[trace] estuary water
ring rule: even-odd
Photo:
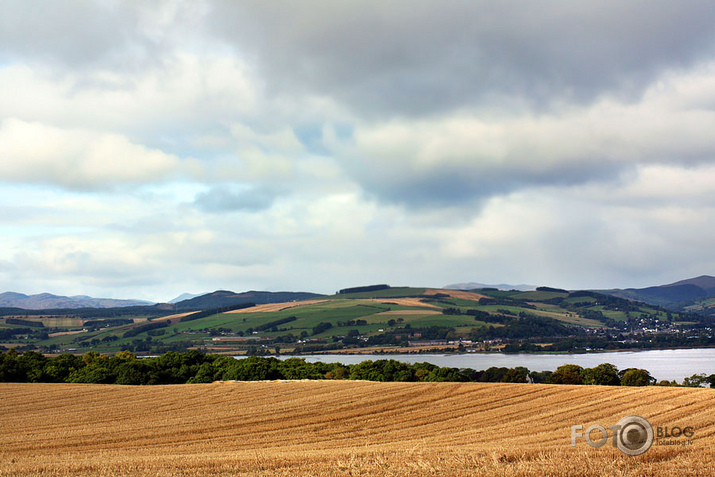
[[[514,354],[492,353],[442,354],[348,355],[313,355],[299,356],[309,362],[340,362],[346,364],[355,364],[366,360],[393,359],[408,363],[427,362],[443,367],[468,368],[483,370],[493,366],[510,368],[522,365],[532,371],[552,371],[564,364],[574,364],[590,368],[602,363],[610,363],[616,366],[619,370],[632,367],[646,369],[658,380],[675,380],[680,383],[685,378],[697,373],[715,374],[715,347],[707,349],[689,349],[630,351],[575,354]]]

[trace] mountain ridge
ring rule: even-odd
[[[650,304],[661,306],[675,310],[682,310],[689,306],[711,299],[715,296],[715,277],[707,275],[700,276],[663,285],[640,288],[613,289],[603,290],[592,290],[597,292],[634,301],[641,301]]]
[[[187,311],[202,310],[216,308],[220,308],[242,304],[252,303],[257,305],[261,304],[280,303],[292,301],[296,301],[320,297],[325,295],[307,292],[285,292],[251,291],[237,293],[226,290],[218,290],[213,292],[176,303],[172,305],[176,311]]]
[[[172,299],[165,303],[174,304],[179,303],[179,302],[199,297],[207,294],[211,292],[205,292],[203,293],[194,294],[190,293],[183,293],[180,295]]]
[[[48,293],[43,293],[32,295],[28,295],[16,292],[5,292],[0,295],[0,307],[17,308],[32,310],[59,309],[102,308],[112,308],[153,305],[155,303],[149,301],[130,299],[95,298],[84,295],[66,296],[61,296]]]
[[[11,291],[0,293],[0,307],[32,310],[98,308],[116,308],[138,306],[152,306],[179,311],[189,311],[224,307],[247,303],[264,304],[294,301],[320,297],[325,295],[308,292],[287,292],[249,291],[238,293],[227,290],[217,290],[213,292],[197,295],[184,293],[167,303],[156,303],[144,300],[126,299],[95,298],[85,295],[63,296],[46,293],[30,295]],[[715,303],[715,277],[708,275],[703,275],[696,277],[677,281],[669,284],[640,288],[590,290],[597,292],[633,301],[637,301],[679,310],[711,300]],[[537,287],[523,284],[519,285],[502,284],[492,285],[473,282],[450,284],[442,288],[454,290],[471,290],[485,288],[495,288],[501,290],[531,291]],[[715,309],[712,304],[706,304],[706,307]]]
[[[715,294],[715,277],[707,275],[701,275],[701,276],[689,279],[681,280],[668,285],[664,285],[664,287],[669,287],[687,285],[693,285],[703,289],[707,291],[712,290]]]

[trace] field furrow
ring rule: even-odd
[[[0,475],[390,475],[604,475],[660,475],[668,471],[682,475],[705,475],[714,470],[715,418],[712,413],[715,397],[714,390],[652,387],[640,388],[471,383],[385,383],[341,381],[278,381],[270,382],[228,382],[208,384],[146,387],[54,384],[0,384],[0,428],[4,438],[0,453]],[[571,446],[571,426],[599,424],[608,427],[631,413],[644,416],[655,426],[693,427],[692,445],[669,446],[655,445],[641,457],[627,457],[609,444],[592,449],[581,438],[576,447]]]

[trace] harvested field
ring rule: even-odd
[[[86,320],[82,318],[75,318],[64,316],[30,316],[20,315],[18,316],[5,316],[4,319],[11,318],[18,318],[27,321],[42,323],[45,327],[52,328],[56,327],[73,328],[81,327]]]
[[[392,298],[388,299],[363,299],[358,301],[365,302],[372,302],[387,305],[393,304],[403,306],[410,307],[414,307],[433,308],[441,310],[441,308],[435,305],[424,302],[419,298]]]
[[[425,291],[425,295],[429,295],[444,294],[454,298],[458,298],[468,300],[476,301],[478,302],[480,298],[486,298],[486,295],[471,292],[455,290],[441,289],[428,289]]]
[[[175,324],[179,322],[184,317],[192,314],[197,312],[186,312],[160,317],[154,318],[150,321],[159,322],[163,322],[170,321],[171,324]],[[140,324],[144,324],[146,320],[142,321],[144,322],[140,322]]]
[[[715,390],[663,387],[636,388],[470,383],[387,383],[336,381],[278,381],[274,382],[228,382],[211,384],[141,387],[101,385],[39,384],[0,384],[2,446],[0,450],[0,475],[175,475],[328,476],[373,475],[377,476],[570,475],[714,475]],[[640,457],[628,457],[609,444],[595,449],[580,441],[576,447],[571,447],[571,424],[608,426],[631,414],[643,415],[655,426],[693,426],[692,446],[654,446]]]
[[[437,315],[441,315],[442,313],[436,310],[390,310],[392,311],[381,312],[371,316],[383,316],[398,315],[402,316],[409,315],[418,315],[422,316]]]
[[[234,310],[225,313],[229,314],[250,313],[272,312],[276,312],[300,306],[319,304],[329,300],[306,300],[304,301],[277,303],[257,305],[253,307]]]
[[[356,304],[361,304],[375,303],[385,305],[390,305],[390,304],[409,307],[431,308],[440,309],[439,307],[428,303],[422,302],[420,298],[398,298],[376,299],[368,299],[362,298],[360,299],[326,300],[319,300],[321,299],[258,305],[253,307],[229,311],[225,314],[265,313],[276,312],[293,308],[321,304],[336,305],[341,303]]]
[[[71,331],[60,332],[50,333],[48,336],[52,338],[53,337],[71,335],[85,333],[88,331],[85,329],[81,330]]]

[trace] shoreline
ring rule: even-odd
[[[428,351],[406,351],[410,349],[409,347],[399,351],[380,351],[378,350],[362,352],[340,352],[330,351],[320,352],[288,353],[260,355],[265,357],[272,356],[312,356],[331,355],[338,356],[345,355],[349,356],[370,355],[417,355],[436,354],[449,356],[490,355],[522,355],[545,356],[580,355],[614,353],[658,351],[679,350],[715,349],[715,346],[682,346],[680,347],[667,347],[631,349],[623,348],[608,350],[590,350],[582,352],[556,352],[550,351],[538,352],[524,351],[514,352],[492,351],[468,351],[460,352],[437,349],[433,349]]]

